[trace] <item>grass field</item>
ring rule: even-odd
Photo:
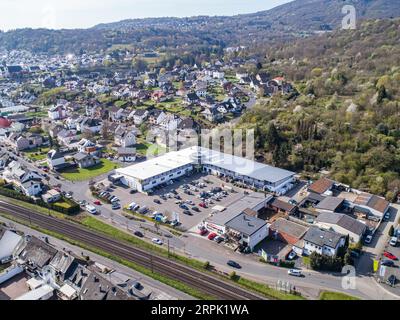
[[[46,159],[48,151],[49,152],[50,149],[48,148],[35,148],[35,149],[24,151],[24,153],[26,156],[28,158],[33,161],[40,161]]]
[[[360,300],[359,298],[347,295],[342,293],[325,291],[323,292],[322,292],[320,296],[320,300]]]
[[[119,167],[118,165],[106,159],[101,159],[101,163],[97,165],[89,168],[78,168],[71,171],[66,171],[61,174],[65,179],[72,181],[83,181],[92,179],[98,176],[109,172]]]

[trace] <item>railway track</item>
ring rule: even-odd
[[[264,298],[212,276],[165,258],[135,247],[132,244],[114,239],[108,236],[89,229],[76,223],[45,215],[4,201],[0,201],[0,211],[36,225],[43,228],[63,235],[73,240],[75,240],[141,266],[165,276],[182,282],[182,283],[223,300],[260,300]]]

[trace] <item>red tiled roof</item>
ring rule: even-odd
[[[315,193],[320,194],[322,194],[331,188],[334,183],[335,182],[331,180],[326,178],[321,178],[309,186],[308,190]]]

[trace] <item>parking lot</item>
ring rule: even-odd
[[[142,207],[145,206],[150,210],[147,214],[149,217],[155,211],[161,213],[171,221],[175,218],[174,213],[177,214],[182,229],[188,230],[198,225],[212,213],[212,208],[216,205],[226,207],[239,200],[245,196],[244,189],[234,187],[230,184],[225,182],[214,176],[201,174],[195,174],[188,177],[183,177],[171,185],[155,190],[154,194],[150,196],[139,193],[131,194],[128,188],[119,187],[112,193],[121,200],[121,205],[125,207],[133,202]],[[202,200],[200,198],[201,192],[207,192],[216,187],[220,188],[224,187],[226,191],[225,196],[218,201],[212,199],[206,208],[201,207]],[[204,184],[202,188],[189,185],[195,181],[197,181]],[[187,185],[192,188],[186,191],[181,186]],[[187,210],[190,215],[183,213]],[[170,195],[162,199],[163,195]],[[180,207],[181,204],[185,205],[185,208]],[[176,191],[176,195],[171,192]]]

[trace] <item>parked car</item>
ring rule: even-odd
[[[184,210],[183,213],[184,214],[189,216],[193,216],[193,214],[188,210]]]
[[[188,206],[187,206],[183,204],[179,205],[180,208],[184,210],[189,210]]]
[[[117,202],[114,202],[112,205],[112,210],[117,210],[121,209],[121,205]]]
[[[206,204],[204,203],[200,203],[199,206],[203,208],[207,208]]]
[[[387,251],[385,251],[384,254],[385,257],[391,260],[398,260],[398,258],[394,255],[391,253]]]
[[[389,243],[391,246],[395,247],[396,246],[398,241],[397,237],[392,237]]]
[[[364,241],[365,244],[370,244],[372,241],[372,235],[367,235]]]
[[[154,238],[153,237],[152,242],[158,245],[163,245],[163,243],[160,239],[156,238]]]
[[[209,240],[214,240],[217,236],[217,234],[215,233],[211,233],[208,237]]]
[[[113,203],[120,202],[119,198],[115,197],[110,201]]]
[[[192,210],[196,212],[200,212],[200,209],[198,207],[194,206],[193,208],[192,206]]]
[[[132,203],[128,205],[127,209],[130,210],[132,210],[138,205],[134,202],[132,202]]]
[[[89,213],[94,215],[97,214],[97,210],[94,206],[88,205],[86,207],[86,211]]]
[[[293,251],[291,251],[288,256],[288,260],[292,260],[296,258],[297,254]]]
[[[136,231],[135,233],[134,231],[134,235],[140,238],[143,238],[144,236],[140,231]]]
[[[139,208],[138,213],[142,214],[146,214],[149,210],[146,206],[142,206],[144,207]]]
[[[153,202],[160,205],[161,203],[161,201],[157,199],[152,200],[155,201]]]
[[[98,200],[94,201],[95,206],[96,205],[99,206],[101,205],[101,201]]]
[[[382,266],[393,267],[395,265],[394,261],[390,260],[383,260],[381,263]]]
[[[239,264],[236,262],[232,260],[229,260],[227,263],[228,266],[238,269],[242,269],[241,268],[240,264]]]
[[[214,238],[214,241],[218,243],[218,244],[223,242],[225,239],[223,237],[219,236],[218,236]]]
[[[294,269],[290,269],[288,272],[289,275],[297,277],[302,277],[303,275],[301,271],[299,270]]]
[[[201,236],[205,236],[208,232],[207,229],[201,229],[200,228],[199,233]]]

